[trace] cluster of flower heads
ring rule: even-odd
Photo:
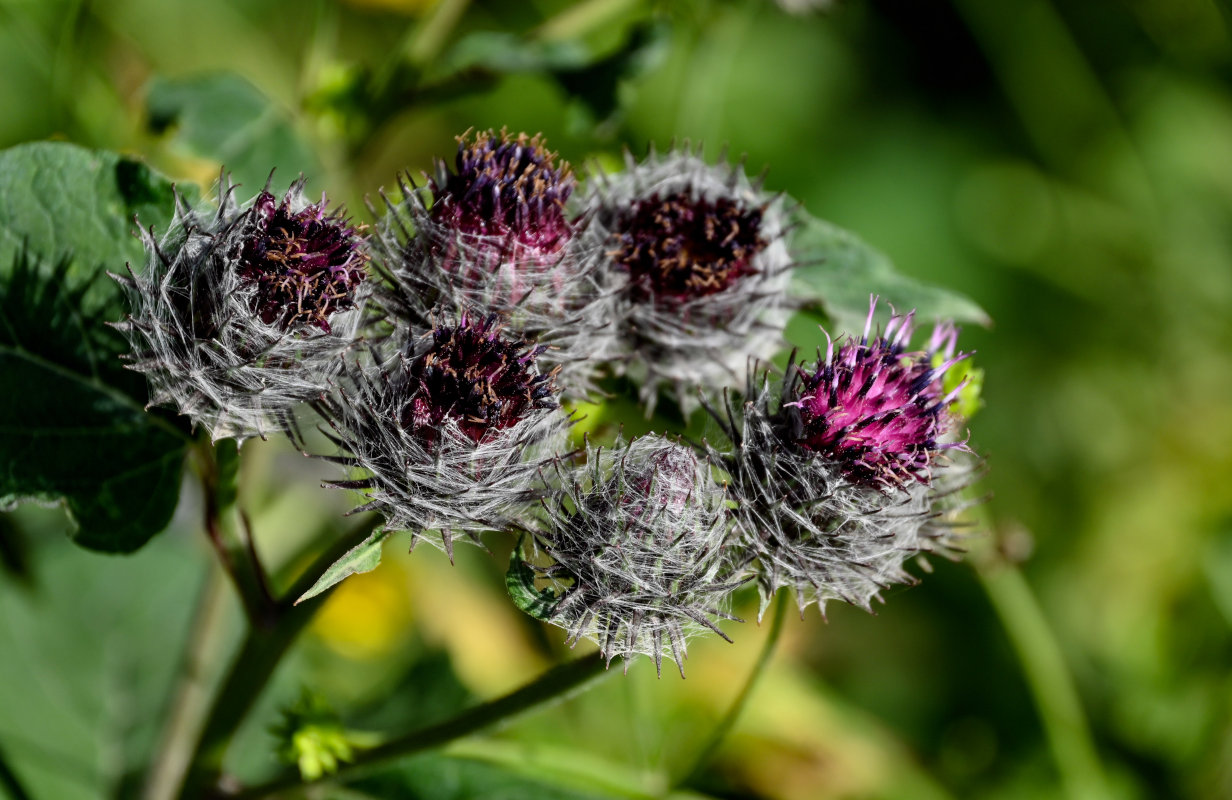
[[[749,367],[783,349],[792,256],[785,198],[768,194],[738,166],[708,164],[690,149],[627,159],[622,172],[596,174],[585,188],[539,137],[503,131],[462,135],[455,160],[418,185],[406,176],[371,230],[304,198],[302,178],[279,200],[266,188],[244,204],[224,176],[216,209],[205,214],[180,203],[174,228],[160,237],[146,230],[147,267],[119,279],[130,293],[131,366],[149,376],[153,403],[171,403],[214,437],[246,438],[284,429],[304,451],[312,449],[296,419],[311,412],[334,452],[317,453],[348,472],[329,484],[363,494],[356,510],[381,513],[385,526],[447,550],[494,530],[524,536],[513,566],[530,612],[567,630],[569,642],[594,639],[608,660],[641,654],[682,664],[690,636],[720,630],[737,587],[755,581],[765,607],[778,591],[793,590],[801,609],[836,598],[866,607],[886,585],[912,581],[903,563],[922,552],[951,552],[956,542],[952,519],[969,474],[969,450],[959,438],[951,367],[960,360],[953,325],[939,324],[923,350],[911,350],[912,316],[893,316],[881,334],[874,330],[872,310],[862,338],[833,341],[813,365],[793,362],[780,381]],[[570,423],[562,400],[593,397],[604,376],[632,378],[649,416],[663,390],[686,409],[700,398],[725,433],[725,442],[692,445],[653,435],[567,453]]]

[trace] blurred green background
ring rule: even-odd
[[[49,137],[141,155],[178,181],[207,187],[224,161],[254,191],[274,164],[283,184],[300,171],[365,220],[364,197],[453,153],[453,137],[471,127],[539,131],[574,165],[687,139],[770,168],[766,184],[887,252],[905,274],[970,294],[996,322],[962,334],[985,371],[985,409],[972,420],[971,443],[989,458],[981,536],[964,564],[938,563],[918,588],[891,590],[877,616],[832,605],[827,620],[789,618],[778,658],[697,791],[730,798],[1232,798],[1232,7],[1223,0],[851,0],[793,16],[771,2],[418,0],[0,0],[0,146]],[[191,488],[172,530],[134,557],[105,557],[68,548],[60,511],[24,508],[0,519],[8,575],[0,584],[0,749],[41,798],[123,796],[138,782],[156,744],[190,619],[207,615],[197,664],[206,683],[218,676],[240,619],[209,561]],[[381,569],[341,586],[231,754],[234,771],[247,778],[272,771],[274,710],[311,685],[360,728],[403,729],[527,681],[562,651],[503,598],[499,562],[467,550],[454,568],[426,547],[407,557],[396,542]],[[731,628],[736,645],[706,640],[692,649],[687,681],[640,663],[586,695],[502,730],[358,787],[374,796],[557,797],[546,789],[517,790],[512,774],[599,796],[657,796],[684,767],[743,680],[766,631],[749,624]],[[346,498],[316,489],[323,469],[274,442],[252,444],[243,487],[266,558],[277,564],[346,507]],[[447,781],[455,794],[404,794],[414,781]],[[506,795],[474,788],[498,764]],[[202,699],[190,692],[170,702],[189,710]]]

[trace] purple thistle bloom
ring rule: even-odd
[[[750,359],[769,359],[782,345],[782,330],[793,304],[786,291],[794,264],[784,236],[789,222],[783,198],[763,191],[760,179],[750,180],[740,166],[708,164],[688,148],[661,156],[653,151],[640,163],[627,153],[624,172],[596,175],[588,200],[594,211],[593,238],[599,238],[608,261],[604,277],[613,296],[612,326],[617,367],[641,384],[640,394],[649,414],[653,411],[661,386],[671,387],[685,412],[696,405],[698,392],[708,393],[743,383]]]
[[[258,195],[251,210],[251,228],[241,250],[238,272],[246,284],[254,286],[253,309],[266,324],[276,325],[285,331],[302,324],[314,325],[326,333],[330,332],[329,316],[354,306],[354,292],[362,282],[367,255],[360,248],[357,233],[342,216],[326,214],[326,198],[295,211],[292,204],[298,193],[294,186],[279,204],[267,190]]]
[[[542,345],[532,346],[505,338],[496,314],[478,320],[464,315],[455,327],[437,327],[431,332],[432,348],[409,365],[408,376],[414,397],[401,413],[401,425],[429,444],[435,440],[442,421],[447,417],[454,419],[462,431],[475,443],[489,439],[518,422],[532,409],[555,408],[555,371],[541,374],[535,368],[536,359],[547,347]]]
[[[767,246],[761,235],[762,209],[745,207],[729,198],[692,197],[685,191],[666,195],[654,194],[635,203],[618,227],[614,237],[618,244],[613,260],[617,269],[627,272],[630,277],[629,291],[637,302],[651,302],[672,307],[686,305],[695,299],[728,290],[756,271],[751,260]]]
[[[450,172],[442,165],[430,185],[433,197],[430,215],[433,222],[457,233],[473,236],[493,237],[504,242],[514,251],[505,254],[507,260],[549,258],[559,252],[573,232],[564,207],[577,183],[567,163],[557,163],[555,154],[547,150],[540,135],[530,136],[520,133],[512,137],[503,128],[500,133],[489,131],[477,133],[472,144],[465,135],[459,137],[454,171]]]
[[[217,209],[191,209],[178,197],[175,223],[160,238],[151,230],[141,231],[148,255],[144,270],[117,277],[132,304],[129,319],[119,326],[129,337],[131,368],[147,374],[153,404],[170,404],[205,428],[214,440],[230,437],[242,440],[290,427],[296,407],[318,397],[341,368],[341,355],[353,344],[368,290],[364,282],[365,240],[339,219],[325,214],[325,203],[310,204],[303,195],[304,179],[295,180],[279,205],[267,188],[249,203],[240,203],[225,173],[219,185]]]
[[[823,361],[820,357],[813,371],[798,366],[786,387],[782,413],[787,417],[786,437],[799,447],[834,460],[850,479],[888,488],[912,482],[929,483],[931,465],[938,450],[966,447],[964,443],[942,442],[952,422],[946,410],[966,383],[945,394],[941,387],[947,369],[968,355],[955,353],[957,330],[951,323],[937,324],[926,352],[906,352],[913,330],[913,313],[891,317],[884,334],[869,341],[876,298],[872,299],[863,338],[836,345],[830,341]]]
[[[872,337],[872,308],[862,339],[830,345],[811,370],[792,363],[781,383],[772,381],[768,371],[749,379],[743,404],[736,405],[727,397],[722,411],[707,406],[729,443],[724,449],[706,445],[711,458],[725,469],[746,571],[757,579],[763,614],[777,591],[793,589],[800,609],[837,599],[867,609],[887,586],[917,582],[906,566],[909,559],[933,552],[951,558],[960,551],[959,513],[971,504],[960,495],[979,465],[965,442],[954,441],[955,416],[950,408],[964,385],[947,392],[942,388],[949,367],[968,356],[955,353],[957,332],[951,323],[938,324],[924,352],[908,351],[913,315],[892,317],[883,336]]]
[[[352,477],[329,484],[365,492],[366,500],[356,511],[376,510],[385,517],[387,529],[411,531],[414,543],[425,538],[451,553],[459,534],[479,545],[478,532],[489,530],[507,531],[525,526],[541,488],[540,469],[565,443],[569,419],[558,407],[554,372],[539,373],[537,362],[542,347],[506,334],[496,316],[451,315],[442,320],[429,332],[410,339],[392,356],[374,349],[369,366],[348,363],[344,381],[315,405],[332,430],[326,434],[343,452],[328,459],[354,470]]]

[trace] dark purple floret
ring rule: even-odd
[[[912,315],[892,317],[883,335],[869,341],[872,309],[863,338],[831,346],[812,371],[801,367],[786,389],[784,400],[785,435],[800,447],[836,460],[849,478],[887,489],[913,482],[930,483],[932,461],[939,451],[964,445],[942,442],[953,421],[947,410],[963,386],[945,394],[942,388],[944,374],[949,367],[967,355],[954,353],[957,331],[951,324],[938,325],[926,352],[906,352],[913,328]]]
[[[632,291],[638,300],[650,300],[661,304],[676,305],[723,291],[755,271],[752,260],[767,244],[760,234],[762,211],[758,208],[748,208],[728,198],[703,199],[682,191],[665,196],[654,194],[636,203],[614,233],[616,244],[615,262],[630,274]]]
[[[257,198],[250,212],[252,229],[241,250],[239,272],[244,281],[256,287],[252,308],[265,323],[289,332],[302,325],[315,326],[328,333],[332,314],[353,307],[355,290],[363,280],[366,257],[356,230],[342,217],[327,215],[325,199],[298,212],[291,211],[290,192],[279,204],[271,193],[263,191]]]
[[[541,374],[536,368],[536,359],[546,348],[503,336],[501,324],[495,314],[479,320],[464,314],[456,327],[437,327],[432,333],[432,347],[409,365],[411,399],[402,412],[400,424],[430,447],[436,441],[440,427],[447,418],[454,420],[465,434],[477,444],[518,423],[533,410],[556,407],[555,370]]]
[[[443,171],[443,179],[431,181],[433,204],[431,211],[432,220],[462,234],[497,237],[506,243],[505,247],[525,248],[536,254],[547,255],[559,252],[572,232],[564,207],[576,184],[567,162],[556,162],[556,155],[545,148],[541,137],[520,133],[512,138],[503,128],[500,133],[489,131],[477,133],[470,144],[465,135],[459,137],[454,173]]]

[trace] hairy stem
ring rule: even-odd
[[[392,739],[378,746],[357,753],[353,761],[342,765],[327,781],[352,780],[391,762],[426,750],[438,748],[450,742],[509,720],[532,709],[563,698],[569,693],[585,685],[604,672],[607,664],[600,653],[593,654],[553,667],[528,684],[504,696],[468,709],[447,720]],[[288,771],[269,783],[257,785],[228,796],[240,800],[254,800],[267,797],[302,783],[297,771]]]
[[[260,696],[286,652],[329,595],[328,591],[296,605],[294,601],[310,589],[327,569],[353,547],[366,539],[380,522],[379,517],[373,517],[332,543],[290,587],[275,605],[274,624],[269,628],[251,626],[213,703],[199,738],[179,797],[183,800],[219,795],[218,785],[227,748],[255,702]]]
[[[773,654],[782,631],[788,600],[787,591],[780,591],[776,601],[771,625],[760,653],[741,690],[713,730],[709,738],[692,762],[691,768],[673,783],[675,787],[691,785],[698,781],[741,715]]]

